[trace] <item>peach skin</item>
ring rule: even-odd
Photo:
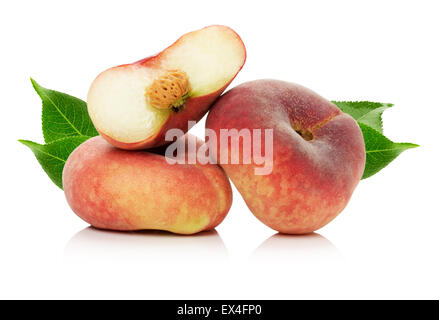
[[[147,151],[126,151],[115,148],[99,136],[88,140],[75,149],[66,162],[63,172],[63,185],[67,201],[74,212],[85,221],[98,228],[116,230],[142,230],[149,229],[164,230],[180,234],[191,234],[215,228],[225,217],[232,203],[232,193],[229,181],[221,168],[213,164],[171,164],[167,162],[164,153],[164,148]],[[197,147],[203,143],[198,141]]]
[[[229,27],[215,25],[185,34],[161,53],[134,63],[111,68],[101,73],[93,82],[89,90],[87,100],[88,112],[96,128],[103,137],[116,147],[129,150],[150,148],[166,144],[165,135],[169,129],[179,129],[187,132],[187,121],[198,121],[203,117],[217,97],[222,93],[242,68],[246,58],[246,50],[240,37]]]
[[[250,129],[273,130],[273,152],[271,173],[266,175],[255,175],[256,163],[242,164],[220,163],[242,196],[252,213],[266,225],[280,232],[290,234],[302,234],[312,232],[324,226],[332,220],[344,209],[361,178],[365,164],[365,148],[362,133],[355,120],[350,116],[341,112],[335,105],[308,89],[295,84],[274,80],[259,80],[242,84],[225,93],[213,106],[207,118],[206,127],[213,130],[219,136],[221,129]],[[227,152],[230,161],[231,143],[217,144],[217,159],[219,163],[222,152]],[[240,151],[244,146],[240,138]],[[266,147],[263,139],[262,150]]]

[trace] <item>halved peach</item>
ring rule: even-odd
[[[187,131],[188,121],[199,121],[219,95],[224,91],[243,66],[246,58],[246,50],[240,37],[229,27],[215,25],[185,34],[169,47],[157,55],[133,63],[110,68],[99,75],[91,85],[87,99],[88,111],[96,128],[105,139],[115,146],[124,149],[141,149],[164,145],[167,130],[175,128]]]

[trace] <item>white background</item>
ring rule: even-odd
[[[0,236],[0,298],[219,298],[439,298],[438,160],[439,74],[439,10],[437,1],[190,1],[40,1],[2,2],[0,6],[1,54],[0,82],[2,120]],[[404,153],[380,173],[360,183],[346,209],[329,225],[308,236],[281,236],[257,221],[248,210],[239,194],[235,191],[233,206],[224,222],[217,228],[217,232],[185,237],[162,233],[126,233],[104,232],[91,229],[70,210],[61,191],[49,179],[40,167],[30,150],[15,140],[26,139],[43,142],[41,131],[41,101],[30,85],[29,76],[33,77],[42,85],[85,99],[90,83],[98,73],[111,66],[135,61],[164,49],[182,34],[211,24],[227,24],[240,34],[247,47],[248,58],[245,66],[231,86],[257,78],[275,78],[299,83],[332,100],[367,100],[395,103],[394,107],[384,113],[385,133],[393,141],[418,143],[422,146]],[[197,134],[203,135],[204,120],[194,128]]]

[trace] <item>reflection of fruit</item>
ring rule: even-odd
[[[150,229],[167,230],[175,233],[190,234],[215,228],[224,218],[230,208],[232,200],[232,193],[229,181],[220,167],[210,164],[168,164],[160,149],[149,152],[139,151],[126,151],[114,148],[99,136],[82,143],[69,157],[63,170],[63,186],[67,200],[73,211],[85,221],[98,228],[117,230],[133,230]],[[198,147],[203,143],[198,140]]]
[[[159,266],[164,258],[171,257],[180,263],[190,267],[195,263],[200,264],[223,262],[227,257],[226,249],[220,236],[216,230],[202,232],[189,236],[180,236],[165,232],[151,230],[134,232],[127,232],[111,231],[87,227],[73,236],[67,244],[64,251],[67,257],[73,260],[78,259],[86,260],[91,262],[104,263],[117,261],[132,262],[137,262],[142,261],[146,258],[150,268],[155,262]]]
[[[132,64],[123,65],[106,70],[95,79],[90,88],[87,101],[89,114],[95,126],[105,139],[116,146],[125,149],[140,149],[158,146],[165,143],[165,135],[168,129],[175,128],[187,131],[187,120],[197,121],[201,119],[215,99],[221,94],[243,66],[246,56],[245,48],[239,36],[230,28],[223,26],[211,26],[184,35],[172,45],[160,53]]]
[[[334,105],[310,90],[295,84],[273,80],[260,80],[243,84],[229,91],[216,102],[208,116],[206,126],[215,131],[218,136],[220,129],[273,129],[273,166],[272,173],[268,175],[254,175],[255,164],[221,164],[255,216],[268,226],[281,232],[295,234],[308,233],[320,228],[332,220],[344,209],[361,177],[365,166],[365,148],[361,131],[354,119],[348,115],[343,113]],[[224,145],[224,149],[218,144],[218,160],[222,152],[227,151],[230,159],[231,143]],[[262,143],[262,151],[266,147]]]

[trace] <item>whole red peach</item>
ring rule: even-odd
[[[344,209],[363,174],[365,163],[365,148],[362,133],[356,121],[350,116],[341,112],[335,105],[312,91],[296,84],[274,80],[259,80],[242,84],[230,90],[215,103],[208,116],[206,126],[220,136],[221,131],[235,129],[239,132],[243,130],[251,130],[253,141],[256,137],[254,129],[273,130],[272,161],[270,158],[271,173],[264,175],[256,173],[255,169],[261,166],[254,162],[248,163],[231,164],[232,143],[217,143],[216,161],[221,162],[221,155],[226,154],[227,163],[220,163],[242,196],[249,208],[256,217],[268,226],[282,233],[297,234],[309,233],[324,226],[332,220]],[[262,139],[262,150],[269,150],[267,143],[272,143]],[[242,139],[238,142],[242,151],[244,147]]]
[[[75,149],[66,162],[63,172],[63,186],[66,198],[73,211],[81,218],[95,227],[114,230],[140,230],[151,229],[164,230],[181,234],[191,234],[215,228],[225,217],[231,205],[232,193],[229,181],[220,166],[212,164],[169,163],[164,154],[164,148],[146,151],[126,151],[115,148],[101,137],[95,137],[88,140]],[[197,148],[203,143],[198,141]],[[187,157],[190,151],[186,151]]]

